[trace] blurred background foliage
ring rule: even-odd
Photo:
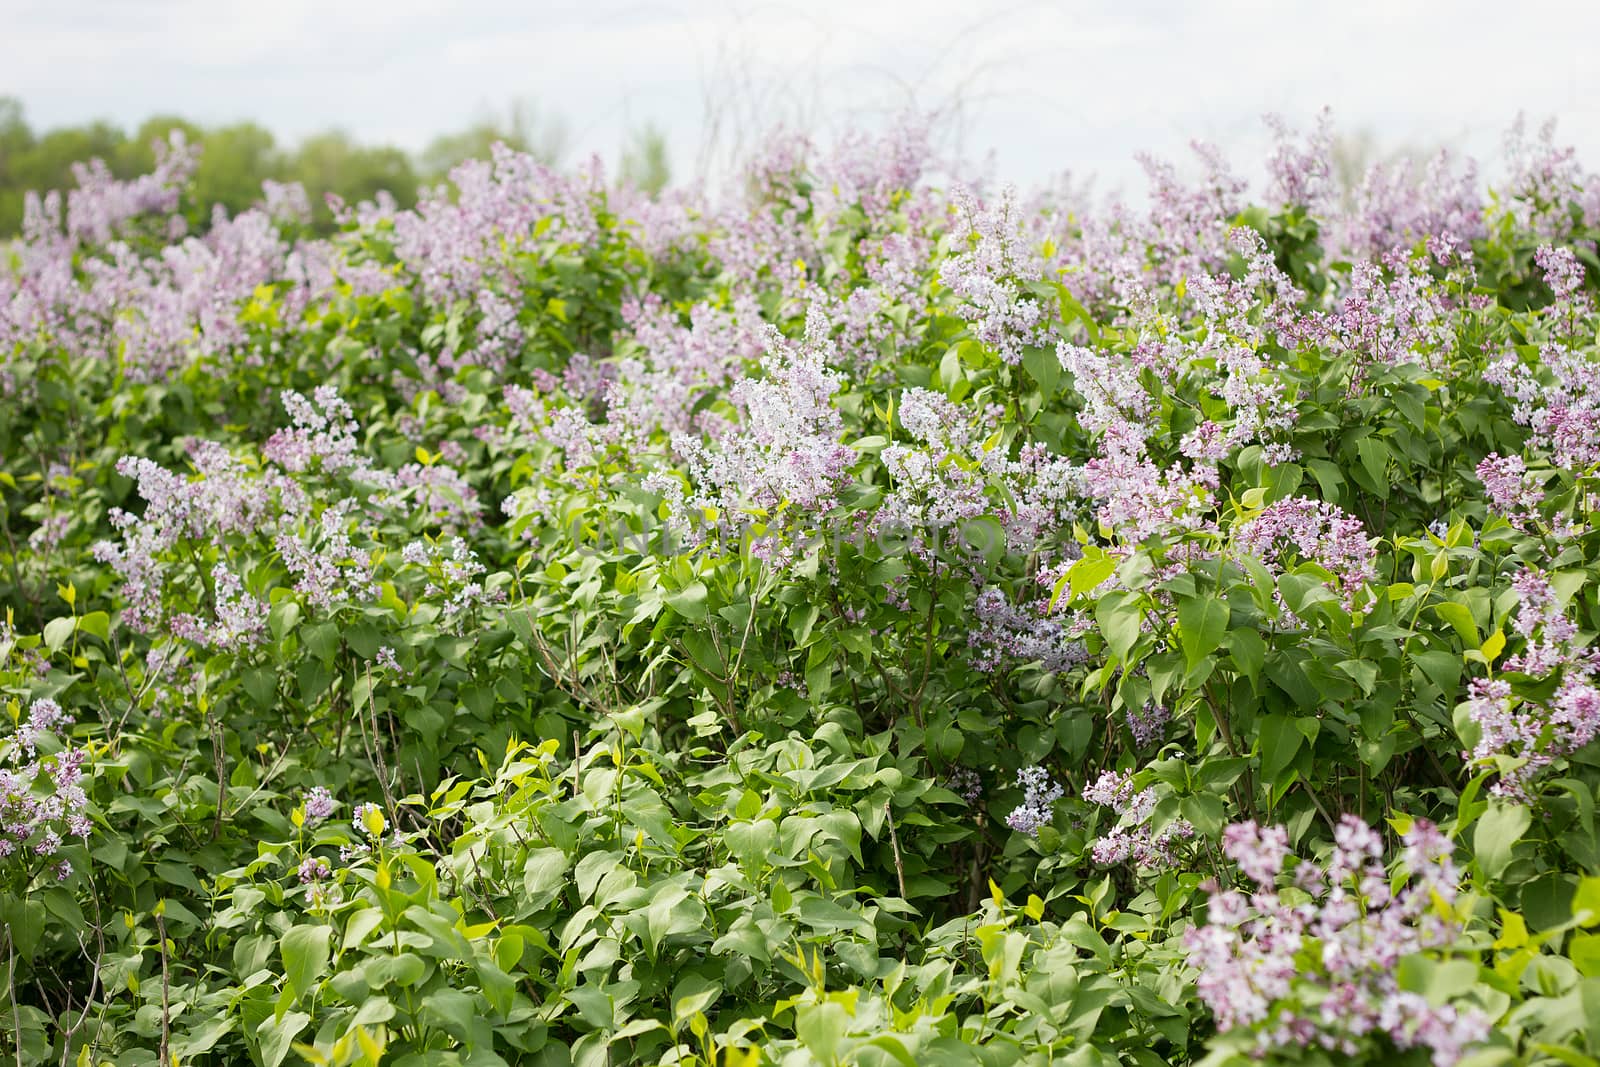
[[[526,102],[514,102],[504,114],[485,113],[460,129],[442,133],[414,155],[392,145],[359,143],[343,130],[330,129],[293,144],[280,143],[271,131],[251,121],[206,127],[175,115],[155,115],[130,132],[105,120],[39,131],[31,127],[20,100],[0,95],[0,238],[19,233],[27,192],[74,187],[73,165],[96,157],[105,161],[114,175],[125,179],[151,171],[154,161],[152,145],[177,128],[203,149],[193,184],[193,203],[222,205],[231,216],[260,201],[263,180],[301,182],[316,212],[316,229],[328,233],[335,227],[324,198],[331,193],[354,205],[386,189],[402,208],[414,205],[419,189],[443,181],[453,167],[470,158],[486,158],[497,140],[551,165],[565,161],[572,139],[563,119]],[[611,171],[622,181],[655,193],[667,184],[671,174],[665,137],[657,127],[648,125],[632,130]],[[197,218],[190,222],[202,226],[209,220]]]

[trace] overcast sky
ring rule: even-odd
[[[454,0],[0,0],[0,93],[19,96],[35,128],[102,117],[130,126],[153,113],[178,113],[208,124],[253,118],[288,140],[335,125],[366,139],[419,148],[434,135],[525,99],[566,120],[575,149],[614,158],[630,127],[651,121],[667,132],[678,174],[692,173],[710,148],[726,150],[773,121],[819,130],[881,118],[906,106],[954,109],[967,155],[993,150],[996,173],[1025,182],[1066,170],[1100,174],[1102,187],[1136,185],[1135,151],[1177,156],[1192,136],[1217,142],[1249,173],[1264,147],[1260,114],[1271,109],[1303,123],[1329,105],[1341,131],[1369,130],[1385,144],[1454,145],[1485,156],[1517,113],[1557,118],[1559,133],[1591,167],[1600,166],[1600,2],[1451,0],[1230,0],[983,3],[979,0],[811,0],[807,3]]]

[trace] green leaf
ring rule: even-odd
[[[1574,935],[1568,947],[1567,955],[1579,972],[1586,977],[1600,977],[1600,935],[1586,932],[1580,932]]]
[[[1188,668],[1192,671],[1199,662],[1217,649],[1226,633],[1230,614],[1228,605],[1216,597],[1189,598],[1180,603],[1178,610],[1179,635]]]
[[[1136,603],[1137,594],[1124,590],[1118,590],[1101,597],[1095,607],[1095,616],[1100,631],[1116,659],[1124,661],[1140,633],[1141,614]]]
[[[1434,960],[1417,952],[1401,958],[1395,974],[1401,989],[1422,994],[1433,1004],[1441,1005],[1468,992],[1478,983],[1479,967],[1475,963],[1465,960]]]
[[[683,588],[668,594],[665,599],[668,605],[679,614],[695,622],[706,620],[708,613],[708,589],[703,582],[697,580]]]
[[[1259,721],[1259,744],[1262,777],[1269,782],[1275,782],[1294,759],[1306,738],[1293,719],[1284,715],[1268,715]]]
[[[702,911],[698,899],[680,887],[656,893],[646,907],[644,913],[647,943],[650,955],[654,959],[661,943],[666,937],[688,933],[699,928]]]
[[[1067,574],[1071,597],[1075,599],[1095,589],[1115,573],[1118,563],[1116,558],[1103,553],[1087,554],[1073,563]]]
[[[818,1062],[829,1067],[839,1062],[838,1049],[851,1027],[850,1015],[843,1004],[831,1000],[818,1004],[806,1005],[796,1008],[795,1035]]]
[[[533,648],[535,644],[534,639],[535,630],[532,612],[527,609],[520,608],[507,612],[505,619],[507,623],[525,648]]]
[[[460,990],[445,988],[431,993],[423,1000],[421,1013],[425,1019],[460,1041],[471,1043],[477,1030],[482,1029],[486,1020],[476,997]]]
[[[1454,628],[1465,646],[1469,649],[1478,649],[1482,644],[1472,612],[1466,605],[1454,602],[1443,602],[1433,605],[1433,609],[1439,617]]]
[[[50,620],[44,627],[43,635],[45,644],[51,653],[59,652],[66,644],[76,629],[77,621],[73,616],[67,616]]]
[[[565,883],[569,864],[568,856],[558,848],[538,848],[531,850],[524,865],[524,890],[527,896],[526,906],[535,909],[542,908],[552,901]]]
[[[1043,395],[1047,398],[1053,396],[1062,374],[1062,369],[1060,361],[1054,350],[1049,348],[1030,348],[1024,355],[1023,366],[1038,385]]]
[[[1494,800],[1490,802],[1488,809],[1474,827],[1473,846],[1480,869],[1487,879],[1498,879],[1510,862],[1513,848],[1521,839],[1531,824],[1531,812],[1527,806]]]
[[[1253,681],[1258,678],[1265,660],[1267,648],[1265,641],[1256,630],[1234,629],[1228,633],[1226,643],[1235,668]]]
[[[578,1008],[580,1015],[585,1022],[597,1029],[613,1029],[616,1024],[616,1006],[613,997],[600,988],[590,985],[585,985],[565,992],[566,999]]]
[[[105,611],[93,611],[78,618],[78,632],[87,633],[104,641],[109,638],[110,619]]]
[[[278,679],[276,673],[269,667],[254,667],[242,673],[242,684],[245,691],[255,705],[263,710],[271,708],[277,692]]]
[[[1579,883],[1573,895],[1571,905],[1573,918],[1582,926],[1589,927],[1600,925],[1600,877],[1583,877]]]
[[[325,925],[292,927],[281,939],[280,949],[284,965],[286,982],[297,998],[303,996],[327,970],[332,928]]]
[[[958,346],[951,346],[945,352],[940,362],[939,369],[939,380],[942,387],[948,394],[956,383],[963,379],[960,361],[960,350]]]
[[[301,614],[298,602],[292,599],[284,599],[273,605],[268,614],[269,628],[275,640],[280,641],[297,626]]]
[[[673,991],[671,999],[674,1023],[680,1025],[696,1013],[703,1012],[714,1003],[723,991],[722,983],[691,973],[680,980]]]
[[[1458,686],[1463,665],[1461,657],[1444,650],[1434,649],[1415,655],[1414,661],[1428,679],[1434,683],[1446,696],[1453,694]]]
[[[1373,490],[1382,499],[1387,499],[1390,489],[1387,468],[1390,456],[1390,451],[1387,445],[1375,437],[1369,436],[1361,439],[1357,444],[1357,451],[1364,470],[1367,475]]]
[[[1364,695],[1370,696],[1373,692],[1377,681],[1378,669],[1377,665],[1367,660],[1350,659],[1337,664],[1340,670],[1355,680],[1360,686]]]
[[[261,1025],[258,1031],[261,1039],[262,1061],[266,1067],[280,1067],[290,1051],[295,1037],[311,1024],[311,1016],[301,1012],[289,1011],[280,1020],[270,1016]]]

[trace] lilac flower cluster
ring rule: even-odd
[[[970,805],[975,805],[981,800],[984,790],[981,776],[975,769],[964,767],[956,767],[951,770],[946,780],[946,787],[955,793]]]
[[[320,882],[330,877],[332,873],[332,867],[325,858],[309,856],[302,860],[297,872],[298,881],[302,884],[310,884]]]
[[[407,564],[422,569],[428,577],[423,590],[423,597],[440,599],[443,612],[449,617],[458,617],[470,609],[500,602],[504,597],[504,590],[487,588],[480,580],[486,569],[463,538],[453,537],[445,541],[414,541],[402,548],[401,558]]]
[[[200,646],[232,651],[255,646],[265,636],[266,599],[246,586],[247,579],[263,579],[245,565],[255,551],[270,546],[305,603],[326,612],[348,602],[369,602],[378,595],[378,522],[386,516],[420,517],[445,531],[478,523],[478,497],[460,473],[434,456],[429,464],[413,463],[395,473],[375,467],[362,451],[352,410],[334,389],[322,386],[309,399],[291,391],[282,396],[291,421],[263,444],[260,458],[235,456],[213,441],[192,442],[189,449],[195,475],[187,478],[140,457],[124,457],[117,472],[133,479],[145,506],[142,516],[114,508],[109,519],[121,538],[96,544],[92,553],[122,577],[123,618],[138,632],[165,632]],[[482,570],[459,539],[435,567],[455,598],[451,611],[488,595],[471,577]],[[195,567],[204,591],[196,597],[183,578]],[[209,611],[184,610],[186,600]]]
[[[330,817],[336,809],[337,803],[328,789],[322,786],[317,786],[309,790],[303,801],[303,807],[307,824],[311,826],[316,826]]]
[[[1182,452],[1189,457],[1215,461],[1229,456],[1235,448],[1254,442],[1262,444],[1266,462],[1284,462],[1292,458],[1292,450],[1278,438],[1294,424],[1296,412],[1284,389],[1267,346],[1273,341],[1285,347],[1302,338],[1312,319],[1301,312],[1305,294],[1279,269],[1264,239],[1252,229],[1241,227],[1228,231],[1227,248],[1243,259],[1246,268],[1241,279],[1221,272],[1196,275],[1188,296],[1205,334],[1199,343],[1171,352],[1180,361],[1169,369],[1206,388],[1225,405],[1233,421],[1229,427],[1209,418],[1183,442]]]
[[[1160,409],[1159,397],[1143,384],[1147,375],[1168,383],[1175,367],[1158,370],[1165,352],[1141,348],[1125,357],[1065,342],[1057,348],[1057,357],[1083,404],[1078,423],[1087,431],[1100,437],[1099,454],[1082,465],[1073,479],[1081,495],[1099,505],[1097,518],[1102,526],[1115,531],[1126,544],[1137,544],[1154,536],[1196,529],[1204,524],[1213,502],[1211,491],[1217,483],[1216,468],[1205,462],[1188,469],[1176,463],[1164,468],[1150,456],[1148,441],[1156,429],[1151,417]],[[1226,448],[1198,450],[1211,459],[1226,452]]]
[[[1125,714],[1126,720],[1138,748],[1145,748],[1161,739],[1172,717],[1171,709],[1163,705],[1147,703],[1142,709],[1128,708]]]
[[[1317,564],[1332,574],[1342,593],[1346,608],[1353,611],[1359,594],[1375,577],[1376,550],[1369,541],[1360,520],[1331,504],[1302,497],[1293,497],[1274,502],[1233,531],[1237,549],[1271,563],[1279,561],[1290,548],[1303,559]]]
[[[1402,247],[1411,247],[1424,238],[1464,247],[1486,232],[1476,162],[1458,157],[1443,148],[1420,165],[1409,157],[1375,164],[1363,175],[1334,229],[1349,256],[1364,257]]]
[[[1559,304],[1570,303],[1583,285],[1585,270],[1570,248],[1547,245],[1542,245],[1535,252],[1535,262],[1544,272],[1545,280]]]
[[[358,438],[359,428],[349,404],[331,386],[319,386],[310,399],[289,389],[283,392],[281,400],[292,424],[273,433],[262,447],[262,456],[293,475],[315,470],[327,474],[350,472],[359,481],[388,485],[389,479],[373,470],[362,452]]]
[[[1484,380],[1501,387],[1513,403],[1513,419],[1530,430],[1531,444],[1548,452],[1553,464],[1579,476],[1600,462],[1600,363],[1586,354],[1554,341],[1540,346],[1537,364],[1529,366],[1516,352],[1507,352],[1484,372]]]
[[[362,535],[354,499],[332,501],[315,519],[309,515],[309,506],[295,514],[286,509],[273,542],[282,563],[294,579],[293,588],[312,606],[325,611],[347,601],[368,602],[377,595],[374,566],[368,552],[357,546],[351,534]],[[286,499],[290,507],[310,503],[310,498],[291,495]]]
[[[889,533],[910,538],[910,551],[926,559],[934,550],[930,535],[955,533],[965,521],[986,514],[991,506],[985,483],[986,470],[972,458],[974,430],[967,411],[943,395],[915,387],[902,392],[898,415],[910,441],[896,441],[884,447],[879,455],[891,484],[869,525],[875,533]]]
[[[355,837],[338,847],[338,862],[343,868],[370,854],[386,829],[386,822],[377,804],[361,803],[352,808],[351,825]],[[307,853],[302,856],[295,873],[298,884],[307,887],[307,899],[313,907],[327,907],[338,904],[343,898],[336,874],[338,869],[327,858]],[[303,816],[305,826],[314,828],[328,821],[339,807],[339,803],[325,786],[315,786],[305,792],[296,817]]]
[[[146,503],[144,514],[137,517],[119,508],[111,510],[110,523],[122,534],[120,541],[102,541],[93,547],[94,558],[111,566],[122,578],[123,618],[133,629],[144,632],[157,631],[167,623],[167,590],[182,542],[217,545],[230,536],[251,533],[265,520],[271,506],[270,488],[220,446],[205,441],[190,450],[199,477],[187,479],[143,458],[126,457],[117,463],[117,472],[136,481],[137,492]],[[228,568],[223,583],[239,625],[220,628],[217,633],[247,642],[252,634],[241,622],[255,610],[242,591],[233,589],[231,577],[235,572]],[[188,629],[199,634],[210,628],[196,621]]]
[[[1555,689],[1547,698],[1519,693],[1506,678],[1476,678],[1470,683],[1467,710],[1480,735],[1469,756],[1476,761],[1493,761],[1501,770],[1492,792],[1524,802],[1531,802],[1533,781],[1552,763],[1589,745],[1600,733],[1600,653],[1584,647],[1576,623],[1562,610],[1547,575],[1526,567],[1513,578],[1512,589],[1517,606],[1512,628],[1523,640],[1523,649],[1505,659],[1504,669],[1536,679],[1558,679]]]
[[[738,423],[709,442],[681,433],[672,436],[673,449],[683,459],[697,490],[689,505],[713,513],[722,529],[742,530],[758,517],[772,518],[785,507],[801,515],[826,513],[834,504],[856,453],[842,442],[842,419],[830,400],[842,385],[841,377],[826,366],[833,347],[827,324],[815,310],[808,320],[804,344],[793,345],[775,332],[768,339],[768,354],[762,361],[765,378],[743,378],[729,390],[729,400],[743,413]]]
[[[1353,266],[1349,287],[1331,314],[1309,318],[1297,330],[1305,340],[1326,344],[1345,355],[1351,367],[1348,391],[1353,396],[1361,391],[1370,368],[1415,363],[1436,370],[1453,347],[1455,296],[1434,280],[1436,261],[1433,257],[1391,251]],[[1436,245],[1438,256],[1444,246]]]
[[[1536,478],[1528,472],[1525,461],[1519,456],[1503,456],[1492,452],[1477,465],[1476,473],[1484,487],[1485,494],[1491,504],[1515,525],[1526,531],[1538,522],[1540,506],[1544,499],[1544,493]]]
[[[72,864],[58,853],[69,837],[87,838],[93,828],[87,813],[88,799],[82,782],[89,749],[70,745],[66,731],[71,719],[55,700],[43,698],[32,701],[25,719],[19,722],[11,738],[0,744],[0,871],[10,889],[25,889],[27,880],[47,865],[57,880],[65,880],[72,874]]]
[[[462,473],[450,464],[434,462],[427,463],[413,462],[400,468],[394,475],[395,491],[381,499],[382,506],[398,509],[408,506],[418,508],[441,528],[454,531],[471,529],[481,525],[482,506],[477,492]]]
[[[1095,805],[1109,808],[1119,817],[1117,825],[1108,833],[1096,839],[1090,849],[1091,860],[1099,866],[1111,866],[1129,862],[1140,868],[1162,869],[1176,866],[1182,861],[1176,850],[1179,842],[1192,839],[1195,835],[1194,825],[1183,819],[1174,819],[1157,828],[1150,824],[1158,801],[1153,788],[1134,791],[1131,776],[1106,770],[1083,790],[1083,799]]]
[[[408,674],[402,667],[399,662],[394,648],[389,646],[381,646],[376,653],[372,660],[380,669],[391,673],[398,677],[404,677]]]
[[[1048,344],[1051,331],[1045,306],[1032,296],[1023,295],[1020,285],[1042,277],[1042,260],[1031,246],[1026,230],[1019,219],[1016,190],[1006,187],[993,204],[984,205],[970,189],[958,188],[952,196],[955,209],[950,233],[953,251],[940,268],[940,282],[962,301],[960,313],[977,339],[994,348],[1004,361],[1014,364],[1022,362],[1024,347]]]
[[[356,833],[356,841],[339,847],[339,861],[347,864],[363,856],[368,855],[381,839],[387,823],[380,807],[376,803],[366,802],[354,806],[351,824]],[[395,841],[399,840],[397,830]]]
[[[999,670],[1004,664],[1035,663],[1046,672],[1061,672],[1086,661],[1087,652],[1083,642],[1070,639],[1067,625],[1062,620],[1047,616],[1048,598],[1040,598],[1020,606],[1013,604],[1001,589],[991,586],[979,592],[972,602],[973,623],[965,637],[972,651],[971,662],[975,669],[987,673]]]
[[[72,165],[78,187],[67,195],[66,227],[68,235],[83,244],[105,245],[132,220],[148,215],[169,215],[177,209],[181,188],[198,166],[198,148],[188,143],[182,131],[174,129],[167,140],[155,142],[155,169],[149,174],[125,181],[115,178],[105,163],[97,159]]]
[[[1520,114],[1505,136],[1505,156],[1511,172],[1503,192],[1505,211],[1520,226],[1548,240],[1558,240],[1570,236],[1575,222],[1571,205],[1578,203],[1580,224],[1590,226],[1600,222],[1600,180],[1594,174],[1583,174],[1573,147],[1556,145],[1554,120],[1547,121],[1530,137],[1526,122]]]
[[[475,300],[480,292],[513,285],[512,255],[542,239],[581,249],[592,242],[596,232],[595,209],[605,184],[597,166],[564,174],[502,144],[494,145],[492,160],[470,160],[459,165],[450,174],[454,189],[442,185],[422,197],[415,210],[393,214],[395,252],[406,269],[415,276],[429,298],[447,304],[453,299]]]
[[[1040,766],[1029,766],[1018,770],[1016,784],[1024,790],[1024,800],[1006,816],[1006,823],[1011,829],[1029,836],[1037,836],[1039,829],[1051,822],[1053,803],[1065,795],[1063,789],[1053,781],[1048,772]]]
[[[647,294],[643,299],[626,302],[622,310],[638,352],[617,362],[615,379],[605,385],[608,424],[616,429],[617,443],[630,448],[646,443],[654,432],[689,433],[696,429],[695,409],[698,399],[738,378],[744,366],[758,362],[769,343],[760,311],[751,300],[738,300],[732,308],[723,308],[703,301],[690,307],[687,324],[655,294]]]
[[[1212,885],[1207,923],[1190,929],[1184,939],[1190,964],[1199,972],[1196,988],[1224,1033],[1241,1030],[1254,1034],[1253,1054],[1279,1049],[1319,1047],[1343,1056],[1356,1056],[1381,1038],[1394,1049],[1425,1048],[1436,1067],[1452,1067],[1470,1047],[1488,1036],[1490,1019],[1476,1007],[1433,1003],[1419,994],[1399,987],[1397,972],[1403,958],[1448,948],[1461,930],[1450,909],[1458,894],[1460,878],[1448,839],[1430,822],[1415,819],[1402,835],[1398,890],[1384,867],[1381,835],[1359,819],[1346,814],[1337,825],[1333,849],[1324,867],[1301,859],[1293,869],[1292,886],[1277,886],[1289,853],[1287,832],[1281,827],[1258,827],[1253,821],[1228,827],[1222,847],[1255,887],[1248,893]]]
[[[76,167],[77,189],[68,194],[64,222],[59,194],[30,198],[25,209],[24,242],[15,273],[0,270],[0,354],[43,333],[70,354],[90,359],[116,358],[128,381],[151,382],[199,359],[241,356],[246,332],[236,313],[261,285],[284,278],[289,266],[289,247],[266,210],[248,210],[232,220],[219,212],[204,237],[184,238],[185,221],[176,212],[182,187],[196,167],[196,153],[176,131],[168,142],[156,145],[157,163],[153,173],[127,181],[117,180],[98,159]],[[153,229],[157,240],[173,241],[153,253],[142,252]],[[0,392],[20,385],[0,372]]]

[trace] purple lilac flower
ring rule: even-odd
[[[1053,803],[1064,795],[1062,788],[1054,782],[1043,767],[1032,766],[1019,769],[1016,784],[1024,790],[1024,801],[1006,817],[1007,825],[1017,832],[1036,837],[1040,829],[1051,821]]]
[[[1106,770],[1083,790],[1083,798],[1090,803],[1109,808],[1119,816],[1118,824],[1091,844],[1090,857],[1096,865],[1109,866],[1131,861],[1135,866],[1150,869],[1168,868],[1178,865],[1177,843],[1194,838],[1195,829],[1187,820],[1175,819],[1158,828],[1151,824],[1157,801],[1154,789],[1135,790],[1132,786],[1132,776]]]
[[[387,670],[403,678],[406,673],[398,662],[395,650],[389,646],[381,646],[374,657],[374,662],[382,669]]]
[[[981,777],[976,770],[965,767],[956,767],[951,770],[946,783],[947,787],[970,805],[975,805],[982,797],[984,791]]]
[[[1008,363],[1021,363],[1024,346],[1047,344],[1052,330],[1044,307],[1034,297],[1023,295],[1021,284],[1037,279],[1043,273],[1039,255],[1027,242],[1026,231],[1019,220],[1016,191],[1008,186],[993,205],[984,205],[968,188],[958,188],[952,195],[955,210],[950,236],[956,250],[940,268],[940,281],[962,301],[961,312],[976,338],[991,347]]]
[[[39,698],[31,703],[26,718],[17,725],[11,744],[4,746],[4,757],[0,764],[0,874],[12,869],[29,871],[33,860],[55,858],[70,837],[87,838],[93,826],[88,816],[88,797],[83,786],[84,772],[90,753],[86,748],[72,747],[67,732],[72,717],[52,698]],[[69,878],[72,868],[66,858],[56,858],[51,867],[58,880]]]
[[[1562,609],[1546,575],[1526,567],[1512,579],[1516,610],[1511,629],[1524,640],[1521,649],[1505,659],[1505,669],[1542,679],[1557,678],[1555,690],[1543,700],[1518,694],[1504,678],[1477,678],[1469,684],[1466,708],[1480,735],[1469,757],[1482,762],[1509,756],[1514,762],[1503,766],[1492,792],[1524,802],[1532,801],[1532,784],[1554,761],[1586,747],[1600,735],[1600,690],[1597,686],[1600,660],[1581,645],[1578,627]]]
[[[332,872],[331,866],[326,859],[319,857],[306,857],[298,867],[298,879],[301,884],[307,884],[321,881],[331,876]]]
[[[1404,848],[1399,866],[1406,878],[1399,892],[1392,894],[1377,832],[1348,814],[1337,824],[1334,854],[1325,869],[1301,860],[1295,871],[1296,897],[1281,895],[1274,885],[1287,855],[1287,833],[1280,827],[1258,828],[1253,822],[1228,827],[1224,848],[1257,887],[1248,894],[1212,885],[1208,921],[1188,931],[1184,939],[1190,964],[1198,970],[1197,989],[1223,1032],[1244,1029],[1253,1032],[1257,1054],[1287,1047],[1318,1047],[1343,1056],[1357,1056],[1381,1035],[1394,1049],[1428,1049],[1436,1067],[1451,1067],[1470,1046],[1488,1037],[1490,1019],[1475,1008],[1436,1003],[1399,988],[1396,975],[1404,957],[1448,947],[1461,929],[1438,905],[1450,906],[1458,895],[1460,874],[1451,859],[1450,842],[1427,820],[1415,820],[1402,836]],[[1321,946],[1309,963],[1303,949],[1309,945]]]
[[[1501,456],[1497,453],[1490,453],[1477,466],[1476,473],[1491,504],[1514,523],[1525,529],[1538,519],[1538,510],[1544,499],[1544,492],[1529,473],[1521,456]]]
[[[1136,745],[1140,748],[1144,748],[1163,738],[1166,727],[1171,720],[1171,709],[1163,705],[1147,703],[1142,709],[1127,708],[1125,716]]]
[[[1553,292],[1558,303],[1571,301],[1575,293],[1582,287],[1585,274],[1584,269],[1570,248],[1545,245],[1535,251],[1535,261],[1544,272],[1545,280]]]
[[[680,432],[672,437],[673,450],[684,460],[698,493],[689,503],[717,514],[720,527],[737,532],[747,527],[755,516],[788,509],[798,516],[815,516],[830,510],[857,454],[841,442],[843,421],[831,401],[842,385],[842,377],[827,367],[827,358],[833,347],[827,323],[814,311],[808,318],[804,344],[796,346],[774,332],[769,336],[769,355],[761,362],[767,377],[742,379],[729,390],[728,397],[743,413],[738,427],[710,442]]]
[[[1262,887],[1270,887],[1275,881],[1289,852],[1287,831],[1281,827],[1260,828],[1252,821],[1229,825],[1224,832],[1222,847],[1225,854],[1236,862],[1245,875]]]
[[[321,823],[331,816],[337,807],[337,803],[330,792],[325,787],[317,786],[309,790],[303,801],[307,823],[313,826]]]
[[[1267,561],[1275,560],[1292,548],[1304,559],[1318,563],[1333,575],[1342,593],[1346,609],[1352,609],[1361,590],[1376,577],[1376,550],[1368,540],[1360,520],[1331,504],[1300,497],[1292,497],[1272,503],[1235,531],[1235,541],[1239,549]]]
[[[1548,453],[1551,463],[1577,476],[1585,473],[1600,460],[1600,364],[1585,353],[1551,341],[1540,347],[1537,358],[1531,364],[1514,351],[1505,353],[1484,371],[1484,382],[1499,386],[1512,402],[1512,417],[1517,423],[1529,429],[1531,445]]]

